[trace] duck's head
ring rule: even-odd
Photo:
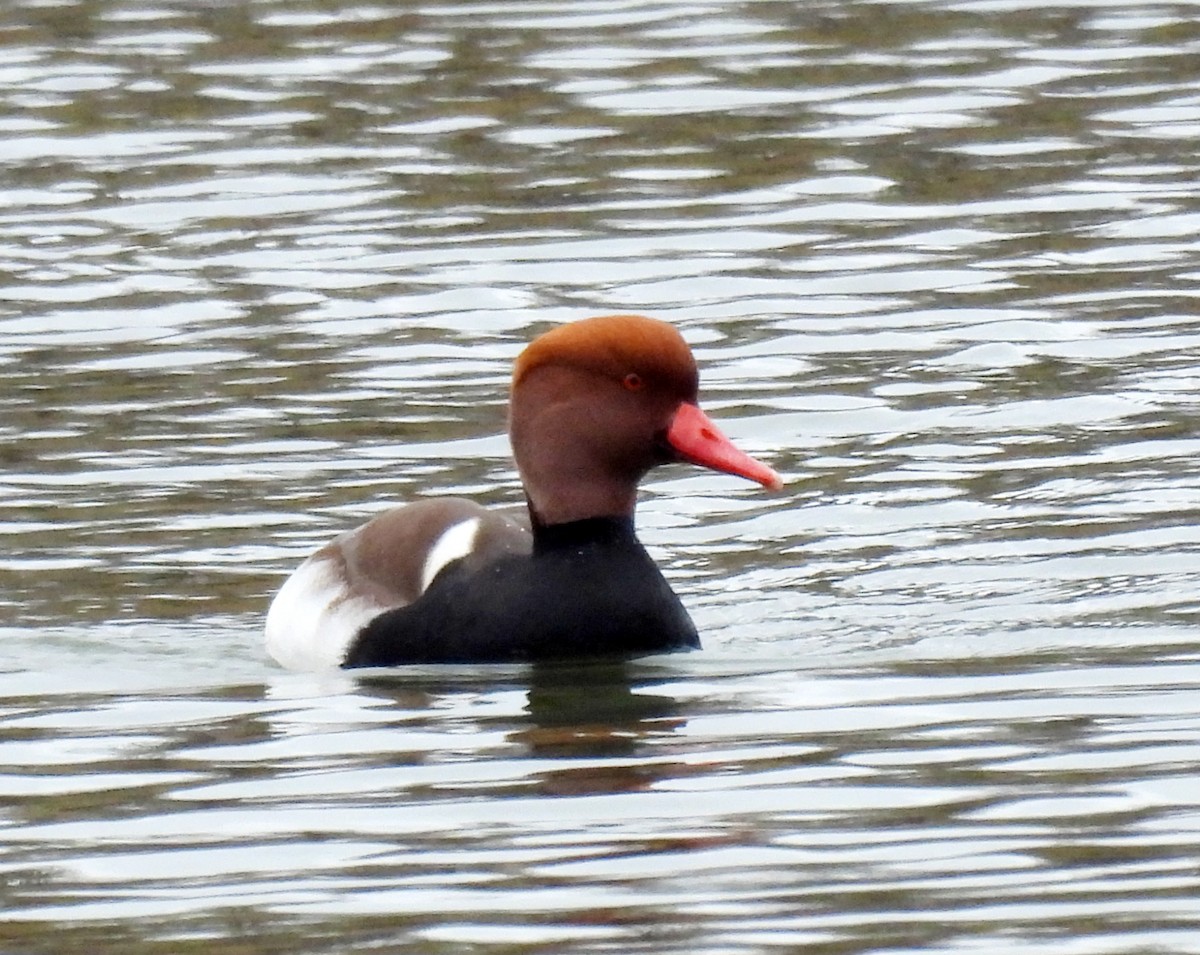
[[[535,523],[549,525],[600,516],[632,516],[638,481],[654,466],[680,460],[747,478],[775,490],[783,484],[774,470],[737,449],[698,406],[698,370],[690,349],[673,325],[639,316],[621,315],[588,319],[561,326],[533,340],[517,359],[513,375],[509,425],[513,449]]]

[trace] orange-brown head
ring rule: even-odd
[[[774,489],[783,483],[772,469],[737,450],[697,406],[698,370],[689,347],[674,326],[637,315],[619,315],[588,319],[555,328],[534,340],[519,356],[514,367],[509,424],[513,448],[535,523],[557,524],[589,517],[633,515],[638,481],[651,467],[671,461],[686,461],[749,478]]]

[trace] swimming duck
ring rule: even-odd
[[[653,467],[670,462],[686,462],[747,478],[773,490],[783,485],[775,471],[736,448],[698,406],[698,368],[689,347],[674,326],[641,316],[619,315],[587,319],[558,327],[533,340],[515,360],[510,397],[509,436],[526,498],[528,523],[461,498],[429,498],[384,512],[318,549],[286,580],[270,606],[265,627],[268,652],[282,665],[296,669],[372,667],[419,663],[501,662],[652,654],[700,647],[697,632],[686,610],[635,535],[634,516],[638,483]]]

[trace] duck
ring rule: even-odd
[[[286,579],[269,606],[265,629],[267,651],[283,667],[300,670],[464,663],[514,663],[611,657],[628,658],[700,648],[700,639],[691,617],[637,537],[634,520],[639,483],[653,469],[676,461],[738,476],[775,491],[784,483],[774,469],[738,449],[698,405],[698,365],[682,334],[670,323],[638,315],[609,315],[559,325],[530,341],[514,362],[509,399],[508,434],[525,498],[524,514],[517,518],[459,497],[429,497],[389,509],[317,549]]]

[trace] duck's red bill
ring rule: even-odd
[[[697,405],[685,402],[678,407],[667,432],[666,439],[682,460],[719,471],[736,475],[752,480],[772,490],[779,490],[784,482],[773,469],[738,449]]]

